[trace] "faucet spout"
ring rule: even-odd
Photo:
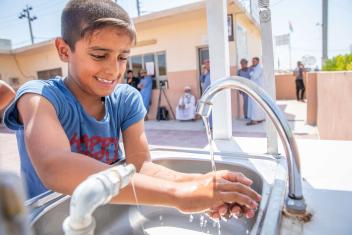
[[[210,115],[212,107],[212,103],[211,102],[214,96],[223,90],[228,89],[232,89],[242,91],[258,103],[262,108],[273,123],[278,133],[283,144],[286,155],[288,171],[288,178],[289,182],[288,189],[288,195],[285,206],[287,211],[294,214],[304,214],[306,211],[306,203],[305,203],[302,191],[302,179],[300,171],[300,158],[295,139],[288,123],[280,109],[276,105],[274,100],[261,88],[251,81],[245,78],[238,76],[233,76],[216,80],[205,92],[201,98],[197,107],[197,113],[204,117]]]
[[[135,167],[131,164],[125,166],[119,165],[93,175],[89,177],[76,188],[71,198],[70,209],[70,215],[65,220],[63,224],[63,228],[65,232],[65,235],[94,235],[95,221],[92,214],[98,206],[103,205],[109,202],[111,198],[119,193],[119,190],[128,185],[132,177],[136,173]]]

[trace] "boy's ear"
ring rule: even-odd
[[[70,49],[69,45],[61,38],[59,37],[55,39],[55,45],[59,56],[61,60],[61,61],[66,62],[70,61],[69,60]]]

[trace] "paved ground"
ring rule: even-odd
[[[166,121],[147,121],[145,127],[148,140],[151,145],[204,148],[207,144],[207,140],[202,122],[200,120],[192,122]],[[315,127],[309,126],[305,124],[306,111],[306,103],[291,101],[279,101],[278,104],[285,114],[297,138],[314,139],[318,139],[318,135]],[[0,170],[5,170],[17,173],[19,173],[19,159],[15,134],[4,128],[0,128]],[[237,137],[265,137],[265,124],[262,124],[254,126],[245,126],[246,120],[241,119],[233,121],[233,135]]]

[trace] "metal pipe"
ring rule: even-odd
[[[212,99],[219,93],[224,90],[233,89],[241,91],[245,93],[259,104],[264,110],[273,123],[279,135],[285,150],[287,161],[289,186],[288,196],[286,202],[286,207],[287,211],[298,214],[306,212],[306,205],[303,197],[302,188],[302,182],[300,170],[300,159],[295,139],[288,123],[284,115],[275,103],[275,101],[261,88],[251,81],[245,78],[237,76],[232,77],[228,77],[217,80],[208,88],[200,99],[197,108],[197,113],[203,116],[209,116],[212,108]]]
[[[66,235],[93,235],[95,227],[95,220],[92,216],[92,214],[98,206],[103,205],[109,202],[111,198],[119,193],[119,190],[126,186],[136,171],[134,165],[130,164],[126,166],[120,165],[90,176],[76,188],[72,196],[70,204],[70,215],[64,220],[63,227]]]

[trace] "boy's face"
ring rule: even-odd
[[[132,42],[130,38],[114,28],[108,27],[92,32],[91,36],[83,38],[76,42],[74,53],[67,47],[67,59],[63,61],[68,62],[68,79],[71,79],[75,84],[75,88],[82,92],[86,95],[100,97],[106,96],[112,93],[115,87],[120,81],[126,69],[127,59],[129,55]],[[58,47],[59,53],[60,55],[60,50]]]

